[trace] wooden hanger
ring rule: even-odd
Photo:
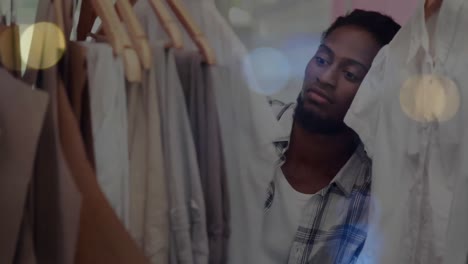
[[[427,20],[435,13],[440,9],[443,0],[425,0],[424,9],[425,15],[425,19]]]
[[[171,17],[170,13],[166,7],[162,0],[148,0],[154,12],[158,18],[164,29],[168,35],[171,41],[167,46],[177,49],[181,49],[183,46],[183,42],[182,33],[178,25],[175,20]]]
[[[122,21],[126,24],[133,46],[139,57],[142,65],[145,70],[150,70],[152,63],[152,57],[148,39],[147,38],[142,26],[139,21],[134,12],[131,3],[127,0],[117,0],[116,7]]]
[[[171,41],[165,47],[171,47],[177,49],[181,49],[183,46],[183,42],[182,33],[179,27],[177,22],[172,17],[162,0],[148,0],[151,6],[151,7],[159,21],[162,25],[164,30],[169,37]],[[139,0],[130,0],[130,4],[133,5]],[[101,32],[101,27],[98,32],[94,37],[102,37],[98,34]]]
[[[131,82],[142,82],[142,70],[139,56],[133,48],[132,43],[128,34],[124,28],[114,7],[110,0],[83,0],[83,8],[87,7],[88,11],[90,9],[89,2],[93,12],[102,20],[102,26],[107,37],[108,42],[112,47],[115,55],[122,57],[124,65],[126,79]],[[84,34],[83,30],[88,28],[91,25],[87,34],[90,32],[93,23],[89,23],[85,21],[82,24],[87,26],[82,29],[81,34]],[[83,18],[90,15],[84,14]],[[81,22],[81,16],[80,18],[80,24]],[[83,36],[79,37],[83,39]]]
[[[193,21],[186,10],[180,2],[179,0],[167,0],[169,5],[175,14],[187,31],[199,50],[202,54],[207,64],[212,65],[216,63],[216,59],[213,51],[205,37],[199,28]]]
[[[91,31],[97,16],[91,4],[91,0],[82,0],[81,6],[79,7],[80,9],[80,14],[78,23],[77,28],[77,40],[80,41],[85,41]]]

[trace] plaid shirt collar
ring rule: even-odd
[[[363,144],[361,143],[357,148],[354,154],[334,178],[331,182],[329,186],[336,185],[337,188],[342,191],[345,196],[348,197],[350,196],[356,179],[345,174],[349,167],[353,166],[357,159],[362,162],[368,159],[365,153]],[[284,163],[286,158],[285,154],[288,149],[289,145],[290,136],[283,136],[274,141],[273,144],[275,145],[278,157],[277,164],[277,168],[281,167]]]

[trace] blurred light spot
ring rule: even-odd
[[[230,22],[233,26],[240,27],[250,26],[252,22],[252,18],[249,12],[246,11],[237,7],[231,7],[229,10],[228,17]]]
[[[285,55],[278,50],[272,48],[264,47],[262,48],[258,48],[254,50],[245,58],[244,57],[243,68],[246,76],[250,76],[249,81],[251,87],[260,93],[267,94],[273,94],[284,88],[287,84],[291,75],[291,67],[289,62]]]
[[[14,71],[20,71],[21,67],[20,46],[19,27],[15,25],[8,27],[1,32],[0,39],[0,51],[1,63],[8,69]]]
[[[291,73],[293,77],[303,79],[306,67],[308,63],[316,52],[321,42],[321,34],[309,34],[305,35],[298,35],[289,38],[284,41],[281,46],[281,49],[288,58],[291,63]]]
[[[60,28],[56,24],[45,22],[41,22],[32,25],[25,29],[25,30],[21,35],[21,56],[23,63],[27,64],[28,67],[35,69],[46,69],[53,66],[61,59],[64,54],[66,46],[65,36]]]
[[[410,78],[404,83],[400,93],[400,103],[403,110],[410,118],[420,122],[443,121],[449,120],[455,116],[460,106],[460,97],[458,88],[452,80],[440,75],[421,75]]]

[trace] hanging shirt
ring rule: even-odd
[[[161,45],[154,44],[152,48],[154,59],[158,63],[154,66],[156,70],[155,78],[158,85],[159,112],[161,116],[161,132],[166,172],[168,181],[169,203],[171,230],[171,264],[185,264],[189,263],[200,264],[208,263],[209,252],[205,205],[195,147],[184,96],[176,66],[174,54],[171,49],[167,50]]]
[[[201,54],[193,52],[189,52],[177,51],[175,55],[179,76],[185,95],[185,99],[187,103],[188,113],[191,125],[196,148],[201,180],[206,207],[207,223],[207,228],[209,240],[209,264],[222,264],[226,263],[227,246],[229,235],[229,204],[226,179],[217,108],[215,100],[213,82],[210,74],[215,66],[209,66],[203,63]]]
[[[127,112],[127,106],[125,90],[125,80],[122,63],[120,59],[114,57],[112,49],[108,44],[96,43],[81,43],[86,48],[87,64],[87,72],[90,102],[92,135],[93,140],[96,172],[100,186],[118,216],[126,227],[129,227],[129,180],[130,182],[129,169],[128,133]]]
[[[361,86],[345,119],[348,125],[359,134],[373,162],[373,176],[368,238],[358,263],[464,263],[467,253],[467,228],[468,216],[466,202],[460,202],[465,196],[457,184],[466,186],[467,168],[465,158],[467,154],[466,107],[463,103],[468,95],[463,87],[468,81],[466,73],[468,54],[466,47],[468,40],[465,30],[468,25],[468,4],[461,0],[448,0],[443,2],[439,12],[426,23],[424,16],[424,1],[420,0],[416,15],[400,31],[390,44],[380,51]]]
[[[129,146],[130,170],[130,211],[131,233],[152,263],[163,264],[169,263],[170,232],[169,211],[168,180],[170,176],[166,168],[166,159],[163,152],[162,115],[158,91],[160,87],[157,81],[157,69],[153,66],[148,72],[144,72],[142,83],[127,83],[126,89],[128,110],[129,128],[128,138]],[[155,60],[154,65],[159,64]]]

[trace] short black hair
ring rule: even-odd
[[[323,40],[327,37],[336,29],[343,26],[356,26],[361,28],[367,31],[372,34],[375,39],[383,46],[389,43],[397,33],[401,26],[392,19],[391,17],[378,12],[372,11],[368,11],[357,9],[346,15],[338,17],[332,25],[323,33],[322,38]]]

